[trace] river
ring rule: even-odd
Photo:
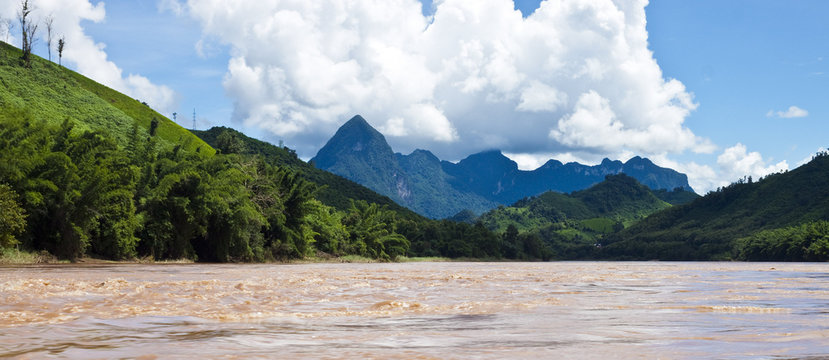
[[[829,355],[829,264],[751,263],[577,262],[543,263],[439,263],[239,265],[190,264],[164,265],[65,265],[0,267],[0,357],[34,358],[318,358],[483,359],[572,358],[719,358],[723,359],[816,358]]]

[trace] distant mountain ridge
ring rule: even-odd
[[[500,205],[511,204],[520,199],[547,191],[570,192],[585,189],[604,180],[605,176],[624,173],[652,189],[669,189],[680,188],[692,191],[685,175],[670,169],[657,166],[647,159],[635,157],[624,163],[605,159],[600,165],[590,166],[574,163],[563,164],[556,160],[551,160],[538,169],[530,171],[519,170],[517,164],[497,150],[487,151],[471,155],[457,163],[442,161],[429,151],[418,149],[408,155],[394,153],[382,134],[375,129],[361,116],[357,115],[343,125],[311,161],[319,168],[332,172],[368,187],[423,215],[434,218],[446,218],[466,209],[481,213]]]

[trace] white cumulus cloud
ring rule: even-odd
[[[758,152],[748,152],[746,146],[738,142],[737,144],[724,150],[722,154],[718,156],[717,163],[720,168],[721,185],[726,185],[739,179],[745,176],[750,176],[756,179],[769,174],[789,169],[789,165],[785,160],[774,164],[768,164]]]
[[[809,115],[808,111],[803,109],[796,106],[791,106],[785,111],[777,111],[769,110],[766,116],[768,117],[791,118],[797,118],[806,117]]]
[[[105,3],[101,1],[94,4],[88,0],[38,0],[29,2],[35,6],[31,15],[34,20],[40,22],[38,33],[40,38],[35,49],[46,46],[46,29],[42,22],[44,18],[51,15],[54,19],[53,49],[52,54],[53,60],[57,60],[56,42],[59,37],[64,35],[66,43],[62,60],[65,65],[72,66],[80,73],[94,80],[133,97],[146,102],[155,109],[164,113],[170,113],[175,109],[177,94],[167,86],[154,84],[147,78],[137,74],[126,74],[113,62],[108,59],[105,44],[95,42],[84,30],[82,23],[86,21],[101,22],[106,19]],[[15,17],[21,3],[17,0],[0,0],[0,14],[7,18]],[[19,32],[19,23],[14,29]]]
[[[234,120],[269,130],[278,138],[291,137],[301,155],[311,157],[339,125],[357,113],[386,132],[395,149],[406,151],[416,148],[433,149],[441,158],[456,159],[482,149],[499,148],[512,154],[589,153],[593,154],[711,152],[714,148],[708,140],[698,137],[684,125],[685,118],[698,106],[681,81],[665,78],[648,47],[645,13],[646,0],[545,0],[534,13],[524,19],[511,0],[435,0],[433,16],[424,16],[417,0],[235,0],[163,0],[163,8],[196,19],[202,26],[205,39],[229,45],[231,57],[223,86],[235,103]]]
[[[711,166],[694,162],[681,162],[673,161],[664,154],[653,155],[650,159],[657,165],[671,168],[687,175],[691,186],[697,193],[704,194],[719,187],[726,186],[748,176],[752,177],[755,181],[769,174],[786,170],[790,168],[786,160],[775,163],[768,159],[764,159],[759,152],[749,152],[745,145],[738,143],[733,146],[727,148],[717,157],[716,166]]]

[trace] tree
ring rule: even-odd
[[[236,132],[227,131],[223,131],[217,138],[216,143],[218,148],[222,154],[238,154],[244,152],[245,148],[244,141],[238,136]]]
[[[44,23],[46,27],[47,33],[47,42],[48,58],[50,62],[51,60],[51,52],[53,41],[53,24],[54,18],[51,14],[44,19]]]
[[[17,199],[17,195],[7,184],[0,184],[0,210],[0,249],[7,248],[14,246],[18,243],[16,236],[23,232],[26,225],[26,214],[24,210],[19,204]]]
[[[159,125],[159,121],[154,117],[151,121],[149,132],[150,136],[154,136],[156,135],[156,131]]]
[[[392,259],[406,254],[411,246],[410,241],[402,235],[395,232],[394,226],[396,221],[394,212],[374,203],[370,204],[363,200],[353,201],[348,215],[342,220],[350,236],[351,246],[359,250],[361,255],[379,259]]]
[[[64,49],[65,43],[65,37],[63,36],[62,35],[58,41],[59,64],[60,65],[62,65],[62,54]]]
[[[507,258],[513,259],[517,259],[522,257],[521,250],[523,246],[519,246],[519,232],[517,228],[514,224],[510,224],[507,228],[503,235],[501,244],[502,248],[501,253]]]
[[[316,210],[313,200],[317,189],[315,184],[304,179],[298,174],[284,168],[266,167],[263,175],[267,185],[260,182],[252,192],[256,199],[267,198],[273,199],[269,205],[259,205],[268,222],[268,227],[265,232],[265,241],[274,258],[299,258],[309,255],[315,235],[307,220],[307,216]],[[258,200],[254,200],[258,205],[263,203]]]
[[[22,49],[22,59],[25,66],[30,67],[31,65],[31,54],[33,45],[36,40],[36,34],[38,26],[37,22],[32,21],[29,16],[34,9],[34,5],[30,5],[29,0],[21,0],[20,9],[18,12],[18,19],[21,28],[22,42],[21,51]]]

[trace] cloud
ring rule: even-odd
[[[760,153],[756,152],[748,152],[746,146],[738,142],[737,144],[724,150],[722,154],[718,156],[717,163],[721,171],[719,175],[721,180],[720,185],[726,185],[739,179],[745,176],[750,176],[756,179],[769,174],[789,169],[789,165],[785,160],[774,164],[767,164],[767,161],[763,159]]]
[[[180,16],[184,14],[185,10],[183,5],[179,1],[175,0],[159,0],[158,4],[158,10],[162,12],[164,11],[168,11]]]
[[[698,106],[680,81],[665,78],[648,47],[645,13],[646,0],[569,0],[543,1],[535,12],[525,19],[510,0],[435,0],[433,15],[423,16],[421,3],[415,0],[317,0],[241,0],[229,2],[209,0],[164,0],[162,8],[194,18],[201,24],[204,38],[229,46],[231,56],[224,82],[225,91],[235,104],[234,120],[266,129],[279,138],[290,137],[301,155],[312,156],[337,127],[353,115],[360,114],[377,127],[385,129],[395,149],[402,151],[428,147],[444,158],[457,159],[476,151],[497,147],[514,154],[565,153],[651,153],[710,152],[715,149],[708,140],[698,137],[684,125],[685,118]]]
[[[122,70],[113,62],[107,59],[106,44],[98,43],[85,33],[81,22],[88,21],[99,23],[105,20],[106,15],[104,2],[99,2],[93,5],[89,0],[39,0],[34,2],[35,8],[31,15],[38,21],[49,15],[54,15],[54,37],[65,36],[66,44],[63,54],[63,65],[73,66],[80,73],[94,80],[147,103],[155,109],[167,113],[174,111],[177,95],[173,90],[166,86],[155,84],[145,77],[135,74],[124,75]],[[19,7],[19,0],[0,0],[0,14],[16,14]],[[37,47],[45,46],[46,42],[45,26],[41,25],[38,31],[40,38]],[[53,59],[58,56],[53,50]],[[15,30],[19,32],[19,25]]]
[[[520,101],[515,110],[522,111],[536,112],[543,111],[553,112],[562,106],[566,105],[568,95],[554,88],[537,81],[532,81],[529,86],[521,92]]]
[[[800,108],[796,106],[791,106],[785,111],[776,111],[770,110],[766,115],[767,117],[790,118],[797,118],[806,117],[809,115],[808,111]]]
[[[704,194],[719,187],[726,186],[744,177],[751,176],[755,181],[769,174],[790,169],[786,160],[774,163],[770,160],[764,159],[759,152],[749,152],[745,145],[738,143],[733,146],[725,149],[717,158],[716,167],[693,162],[679,162],[672,160],[665,154],[658,154],[651,157],[652,162],[660,166],[671,168],[687,175],[691,186],[697,193]]]

